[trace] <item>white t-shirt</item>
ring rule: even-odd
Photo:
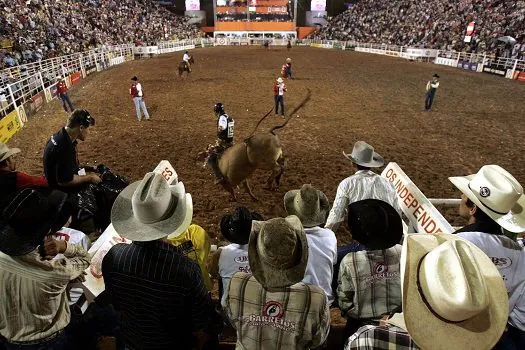
[[[189,63],[188,60],[189,62],[190,57],[189,55],[185,53],[183,56],[183,61],[185,61]]]
[[[221,251],[218,264],[219,275],[221,276],[223,287],[223,294],[221,300],[221,304],[225,309],[226,305],[226,298],[228,294],[231,277],[238,272],[251,273],[248,257],[248,245],[241,245],[232,243],[226,246],[219,248]]]
[[[87,235],[80,231],[69,228],[62,227],[59,231],[55,233],[52,237],[57,240],[63,240],[71,244],[80,245],[87,251],[89,248],[89,239]],[[82,288],[71,288],[70,293],[70,300],[69,304],[71,305],[77,302],[77,301],[84,292]],[[59,254],[53,259],[60,259],[64,258],[63,254]]]
[[[489,256],[498,269],[503,279],[509,295],[509,324],[525,332],[525,253],[518,243],[507,237],[502,235],[496,235],[478,232],[459,232],[458,236],[473,243]]]
[[[302,282],[319,286],[325,293],[327,297],[330,306],[334,299],[331,285],[332,281],[334,266],[337,261],[337,241],[335,235],[331,230],[319,227],[304,228],[308,243],[308,260],[305,275]]]
[[[219,117],[218,125],[221,130],[225,130],[227,128],[228,124],[228,116],[224,114]]]
[[[138,83],[137,82],[136,87],[138,94],[138,96],[141,97],[143,96],[142,88],[140,83]]]

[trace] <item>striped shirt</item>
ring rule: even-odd
[[[63,330],[70,322],[70,312],[66,287],[70,281],[78,278],[89,265],[90,259],[89,253],[80,246],[67,243],[67,247],[63,258],[56,260],[43,260],[37,249],[23,256],[12,257],[0,252],[0,334],[10,342],[22,342],[37,341],[48,337],[59,331]]]
[[[302,283],[272,291],[265,290],[262,286],[251,274],[237,273],[231,279],[229,292],[226,301],[226,312],[237,333],[237,342],[236,349],[257,350],[277,350],[308,349],[318,347],[324,343],[330,330],[330,314],[325,294],[320,287]]]
[[[367,325],[362,327],[347,340],[344,350],[389,350],[393,349],[400,350],[419,350],[419,348],[413,341],[408,332],[394,325],[378,326]]]
[[[356,319],[362,319],[379,318],[383,315],[389,313],[401,305],[400,261],[401,251],[401,245],[397,245],[386,250],[362,251],[349,253],[343,259],[340,266],[337,291],[339,299],[339,305],[343,314]]]
[[[345,220],[345,214],[349,205],[355,202],[366,199],[375,199],[382,200],[388,203],[401,215],[402,212],[398,202],[398,199],[395,188],[387,179],[369,170],[360,170],[353,175],[345,179],[339,184],[334,202],[328,218],[325,227],[329,227]]]
[[[121,313],[121,331],[126,347],[132,349],[192,349],[192,332],[208,329],[214,309],[209,295],[204,284],[199,266],[181,253],[176,247],[162,241],[144,242],[134,242],[130,244],[115,244],[103,258],[102,267],[106,290],[111,297],[114,305]]]

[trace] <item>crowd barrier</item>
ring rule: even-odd
[[[155,55],[206,47],[226,45],[262,45],[258,38],[199,38],[188,40],[163,41],[153,46],[135,46],[130,44],[102,47],[88,51],[44,60],[7,69],[0,71],[0,118],[12,121],[13,113],[17,115],[18,120],[14,123],[3,121],[0,125],[0,139],[7,140],[13,136],[27,120],[27,117],[37,112],[43,104],[56,98],[56,76],[63,76],[68,86],[74,85],[87,76],[138,57],[150,57]],[[497,58],[489,55],[464,53],[381,44],[362,43],[350,41],[322,40],[303,39],[294,41],[295,46],[308,46],[327,49],[352,50],[413,60],[429,61],[441,65],[445,65],[475,72],[481,72],[498,75],[510,79],[525,81],[525,61],[508,58]],[[286,40],[274,39],[271,45],[284,45]]]

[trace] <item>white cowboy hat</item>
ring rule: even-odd
[[[373,147],[367,143],[363,141],[357,141],[354,145],[353,149],[351,154],[348,154],[343,151],[344,156],[356,164],[366,167],[380,167],[384,165],[384,160],[382,156],[375,152]]]
[[[449,177],[449,180],[479,208],[503,228],[511,232],[517,233],[525,231],[525,198],[522,187],[516,179],[504,169],[496,165],[485,165],[479,170],[477,174],[459,177]]]
[[[286,62],[289,63],[292,61],[291,58],[286,58]]]
[[[282,83],[283,81],[284,80],[280,77],[278,77],[277,80],[278,83]]]
[[[499,340],[506,327],[509,310],[509,304],[505,285],[498,270],[487,255],[473,244],[454,235],[429,235],[414,234],[406,236],[403,246],[401,260],[402,304],[406,329],[414,341],[421,349],[444,350],[454,349],[469,350],[490,350]]]
[[[3,161],[16,154],[20,153],[22,151],[18,148],[9,148],[4,142],[0,143],[0,161]]]
[[[291,286],[303,280],[306,269],[308,258],[308,245],[306,236],[302,224],[297,216],[292,215],[285,218],[276,218],[265,221],[252,221],[252,231],[248,245],[248,255],[250,267],[253,275],[256,279],[265,289]]]
[[[304,184],[299,190],[291,190],[286,193],[284,197],[284,206],[288,215],[296,215],[300,220],[303,226],[307,228],[321,225],[325,223],[330,209],[330,204],[328,199],[324,193],[316,189],[312,186],[308,184]]]
[[[56,80],[61,80],[62,78],[60,75],[58,76],[56,76]]]
[[[154,241],[168,236],[176,237],[183,233],[191,224],[193,209],[191,194],[186,193],[182,182],[178,182],[174,185],[168,185],[167,181],[158,173],[151,172],[146,174],[142,180],[131,184],[122,191],[114,202],[111,213],[111,221],[116,231],[123,236],[133,241]]]

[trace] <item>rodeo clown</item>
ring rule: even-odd
[[[223,175],[220,170],[218,161],[222,153],[227,149],[233,145],[234,127],[234,120],[229,115],[225,113],[223,104],[219,102],[214,107],[214,111],[218,119],[217,122],[217,137],[216,144],[209,148],[207,163],[211,167],[215,177],[215,184],[221,183],[225,186],[225,180]]]
[[[292,70],[292,62],[291,58],[287,58],[286,61],[286,63],[282,65],[281,72],[281,76],[284,78],[292,79],[293,81]]]

